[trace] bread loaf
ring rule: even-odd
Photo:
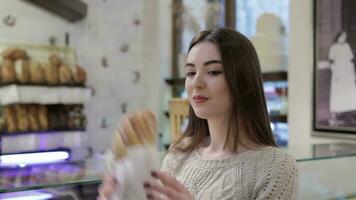
[[[42,68],[40,63],[36,61],[31,61],[30,64],[30,82],[34,84],[44,84],[46,81],[44,73],[44,70]]]
[[[59,83],[65,85],[71,84],[72,82],[71,70],[70,69],[67,65],[62,64],[61,66],[60,64],[59,71]]]
[[[156,119],[153,113],[147,110],[142,110],[144,111],[135,112],[131,114],[125,116],[120,126],[116,131],[114,135],[114,140],[112,148],[116,159],[122,159],[126,154],[126,148],[130,146],[144,145],[149,144],[156,144],[156,131],[157,127],[156,123]]]
[[[1,71],[1,77],[2,83],[12,83],[16,82],[16,74],[14,64],[12,60],[8,59],[4,59],[2,64]]]
[[[30,78],[29,60],[25,59],[17,59],[15,62],[15,69],[17,82],[24,84],[28,82],[29,82]]]

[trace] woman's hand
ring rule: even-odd
[[[98,191],[99,195],[97,198],[97,200],[109,200],[113,194],[118,184],[114,177],[112,175],[106,174],[105,174],[101,185],[100,186]]]
[[[146,193],[146,195],[148,200],[194,200],[192,196],[186,188],[179,182],[173,177],[163,172],[152,172],[151,175],[157,180],[153,181],[146,182],[145,181],[144,186]]]

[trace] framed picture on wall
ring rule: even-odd
[[[314,33],[314,105],[313,124],[316,131],[352,134],[356,135],[356,70],[355,66],[356,46],[356,0],[315,0]]]
[[[184,71],[185,58],[187,54],[189,44],[191,40],[196,34],[202,30],[211,29],[218,27],[225,27],[223,26],[234,28],[235,23],[234,10],[234,4],[235,0],[196,0],[192,1],[188,0],[174,0],[172,3],[172,42],[173,40],[172,49],[172,78],[181,78],[185,77]]]

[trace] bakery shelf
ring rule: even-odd
[[[82,104],[88,100],[89,100],[92,95],[92,89],[83,87],[49,86],[37,86],[17,85],[13,84],[15,85],[11,85],[0,87],[0,104],[5,105],[18,103],[29,104],[33,103],[34,104]]]

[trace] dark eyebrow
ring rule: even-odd
[[[218,60],[211,60],[206,62],[202,65],[206,66],[212,64],[222,64],[222,61]],[[186,65],[186,67],[191,66],[189,67],[194,67],[196,66],[192,63],[186,63],[185,67]]]

